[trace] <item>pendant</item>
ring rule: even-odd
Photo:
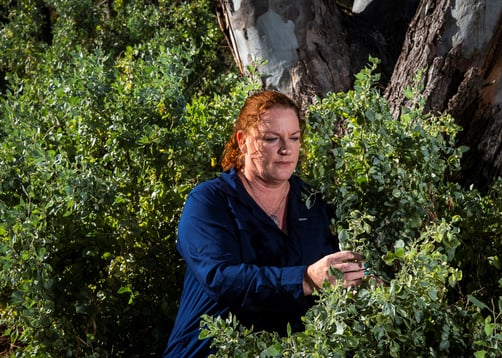
[[[278,226],[279,226],[279,220],[277,216],[273,214],[269,216],[274,223]]]

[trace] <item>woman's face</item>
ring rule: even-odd
[[[244,165],[244,169],[248,177],[257,177],[263,181],[270,184],[279,184],[289,179],[295,170],[298,161],[301,141],[301,134],[298,117],[293,109],[279,106],[266,110],[262,116],[262,121],[246,135],[241,131],[237,132],[237,137],[241,150],[244,154],[245,160]]]

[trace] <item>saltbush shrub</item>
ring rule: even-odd
[[[92,2],[68,1],[36,1],[8,3],[4,1],[1,5],[12,10],[3,24],[0,43],[3,53],[0,65],[9,82],[0,100],[0,322],[16,351],[16,356],[125,356],[159,356],[163,350],[176,313],[184,268],[174,248],[178,218],[187,193],[199,181],[215,175],[217,162],[239,106],[253,85],[243,82],[229,71],[224,72],[218,46],[223,38],[207,2],[165,2],[115,1],[108,14]],[[52,12],[52,38],[49,43],[37,40],[37,17],[46,10]],[[39,46],[23,54],[19,52],[21,42],[28,39]],[[17,33],[17,29],[32,24],[33,32]]]
[[[256,83],[243,82],[227,71],[230,63],[222,54],[222,36],[213,15],[212,1],[121,1],[0,0],[0,301],[0,325],[16,349],[15,356],[37,357],[84,356],[158,356],[163,349],[176,312],[184,266],[174,250],[177,223],[187,192],[200,181],[217,175],[216,163],[240,105]],[[331,95],[311,108],[302,173],[334,208],[333,229],[344,247],[362,251],[385,284],[377,287],[373,280],[357,291],[325,286],[318,303],[305,317],[306,331],[285,337],[241,327],[235,319],[208,318],[205,335],[212,335],[221,355],[261,356],[442,356],[455,355],[496,356],[501,344],[501,181],[495,183],[490,192],[482,194],[449,181],[449,173],[457,170],[463,148],[454,147],[457,128],[448,116],[422,115],[419,91],[409,89],[409,99],[416,99],[415,107],[404,108],[401,120],[394,122],[374,85],[377,76],[367,69],[359,74],[354,91]]]

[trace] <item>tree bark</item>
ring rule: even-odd
[[[341,24],[339,9],[330,1],[314,0],[310,1],[300,0],[278,0],[274,1],[262,0],[219,0],[220,8],[218,16],[222,28],[231,46],[238,67],[243,74],[249,75],[249,66],[255,66],[262,75],[263,87],[280,90],[304,102],[308,102],[316,95],[324,96],[329,91],[344,91],[350,88],[352,75],[349,70],[348,49]],[[260,60],[267,60],[262,64]]]
[[[400,106],[405,105],[404,89],[411,84],[418,69],[425,69],[423,80],[426,103],[426,112],[446,112],[451,114],[464,129],[459,138],[459,144],[468,146],[471,150],[464,155],[461,174],[456,178],[465,185],[474,184],[482,190],[486,188],[491,181],[502,174],[502,87],[500,83],[502,70],[502,2],[480,1],[458,0],[454,2],[447,0],[427,1],[423,0],[420,4],[416,14],[411,23],[401,54],[385,93],[394,114],[398,118]]]
[[[237,63],[244,74],[248,74],[246,69],[260,58],[268,62],[258,66],[265,88],[278,89],[300,100],[302,104],[312,103],[316,96],[324,97],[328,92],[345,91],[351,88],[354,75],[366,65],[369,55],[381,58],[382,87],[394,116],[398,119],[401,106],[406,105],[404,89],[412,84],[418,70],[423,70],[426,104],[426,111],[450,113],[464,129],[458,142],[471,148],[464,156],[462,173],[456,179],[465,185],[474,184],[483,190],[497,177],[502,175],[502,2],[487,0],[380,0],[342,1],[320,0],[220,0],[220,22],[227,35]]]

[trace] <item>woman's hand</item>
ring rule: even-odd
[[[304,278],[303,285],[304,295],[310,295],[315,289],[320,290],[324,282],[327,281],[334,285],[338,279],[344,279],[344,287],[356,286],[360,285],[365,275],[365,267],[362,255],[351,251],[341,251],[326,256],[307,267]],[[329,272],[333,270],[338,270],[340,273],[339,278]],[[340,277],[342,274],[344,278]]]

